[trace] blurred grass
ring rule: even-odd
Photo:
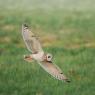
[[[95,81],[94,83],[95,75],[94,77],[95,69],[95,57],[94,59],[95,53],[95,28],[94,30],[95,24],[95,14],[94,12],[90,12],[72,11],[62,10],[44,11],[40,9],[37,9],[33,10],[14,10],[6,11],[0,10],[0,95],[95,95]],[[51,52],[54,56],[54,61],[71,80],[70,84],[65,83],[54,79],[48,74],[37,64],[33,60],[33,63],[28,63],[23,60],[23,54],[27,54],[29,53],[26,48],[22,39],[21,30],[21,25],[26,22],[29,25],[34,32],[36,34],[39,36],[40,40],[43,45],[43,49],[47,52]]]

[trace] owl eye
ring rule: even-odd
[[[51,56],[48,56],[48,58],[51,58]]]

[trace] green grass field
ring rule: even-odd
[[[1,0],[2,7],[0,9],[0,95],[95,95],[95,41],[95,12],[91,11],[84,10],[84,11],[60,9],[50,10],[44,10],[43,8],[31,9],[28,10],[29,5],[26,10],[23,9],[19,10],[19,8],[13,9],[7,9],[7,6],[9,7],[9,3],[4,5],[7,5],[3,6],[4,2],[5,1]],[[23,55],[26,54],[30,53],[26,48],[22,38],[21,31],[21,27],[23,23],[27,23],[36,35],[38,35],[41,43],[42,43],[43,47],[44,50],[53,54],[54,56],[54,60],[53,58],[54,63],[58,65],[66,75],[70,78],[71,82],[72,83],[67,83],[60,81],[57,80],[52,77],[39,66],[36,62],[28,63],[23,60]],[[23,8],[22,5],[21,8]],[[7,0],[10,1],[12,0]]]

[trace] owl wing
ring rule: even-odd
[[[23,39],[25,43],[28,50],[33,53],[37,53],[43,51],[39,41],[37,37],[35,36],[33,32],[29,30],[28,26],[25,24],[23,25],[22,26],[22,33]]]
[[[56,65],[50,62],[38,62],[42,68],[55,78],[59,80],[63,80],[67,82],[70,82],[67,78],[62,72],[60,68]]]

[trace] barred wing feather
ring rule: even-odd
[[[28,28],[28,26],[24,25],[22,25],[22,35],[25,43],[28,50],[33,53],[37,53],[41,51],[43,51],[41,47],[40,43],[36,36],[35,36],[33,32],[31,32]]]

